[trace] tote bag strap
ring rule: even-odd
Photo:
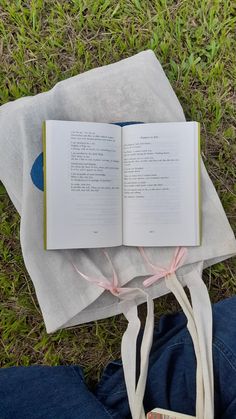
[[[175,273],[172,273],[165,278],[165,282],[168,289],[174,294],[182,309],[187,319],[187,327],[191,336],[194,348],[196,359],[196,414],[197,419],[204,419],[204,398],[203,393],[204,393],[202,365],[201,360],[199,342],[197,331],[192,308],[190,304],[184,289],[176,277]]]
[[[128,322],[127,328],[122,338],[121,349],[121,354],[124,374],[130,409],[131,413],[133,419],[145,419],[145,414],[143,406],[143,401],[146,384],[150,351],[152,346],[154,322],[154,312],[153,301],[151,297],[140,289],[133,289],[132,292],[135,292],[136,296],[140,298],[143,293],[146,297],[147,305],[147,313],[143,335],[140,350],[140,354],[139,377],[136,377],[137,359],[137,340],[140,329],[140,321],[138,317],[137,305],[134,300],[130,302],[123,300],[121,304],[123,305],[122,310]]]
[[[124,290],[120,298],[122,298],[122,310],[128,322],[128,325],[122,339],[121,350],[124,374],[131,414],[133,419],[145,419],[145,414],[143,407],[143,399],[145,390],[148,367],[149,355],[152,343],[154,318],[153,313],[153,302],[150,296],[141,289],[129,289],[129,291]],[[213,419],[213,373],[212,362],[211,338],[212,334],[210,321],[205,326],[204,315],[195,315],[199,310],[202,303],[207,307],[206,311],[208,314],[207,319],[211,320],[211,306],[207,290],[200,276],[196,276],[197,281],[188,281],[188,284],[192,298],[193,308],[191,305],[183,287],[174,273],[165,276],[165,282],[167,287],[175,296],[187,318],[187,325],[193,344],[196,357],[196,419]],[[140,352],[140,374],[136,383],[136,363],[137,339],[140,328],[140,321],[138,317],[137,306],[137,301],[142,294],[146,295],[147,305],[147,314]]]
[[[195,270],[186,277],[186,283],[189,289],[191,298],[195,322],[198,335],[201,360],[203,372],[204,392],[204,419],[213,419],[214,415],[214,385],[213,362],[212,346],[213,342],[213,338],[212,334],[213,330],[213,326],[212,309],[208,291],[206,286],[204,283],[198,270]]]
[[[174,273],[166,277],[165,280],[167,288],[170,289],[175,296],[182,308],[187,318],[188,322],[187,326],[192,339],[196,357],[197,364],[196,381],[196,417],[200,419],[214,419],[214,395],[213,372],[212,349],[212,311],[208,291],[200,275],[197,271],[189,273],[186,283],[190,291],[192,306],[190,304],[184,289]]]
[[[139,288],[131,288],[119,287],[117,275],[107,252],[103,252],[112,266],[113,277],[111,281],[106,278],[94,278],[84,274],[73,264],[77,272],[85,279],[109,291],[120,299],[121,308],[125,316],[128,321],[128,325],[122,339],[121,350],[125,380],[130,408],[133,419],[145,419],[145,414],[143,404],[143,399],[145,390],[148,368],[149,355],[152,345],[154,322],[154,310],[152,298],[143,290]],[[199,419],[213,419],[213,378],[212,355],[211,351],[212,331],[211,326],[212,322],[210,301],[206,288],[203,287],[201,277],[196,276],[195,280],[188,281],[188,283],[193,303],[192,307],[182,286],[175,275],[175,271],[183,258],[182,249],[177,249],[170,271],[163,270],[162,275],[159,273],[144,281],[147,287],[158,279],[165,276],[166,285],[169,290],[173,292],[180,304],[188,320],[187,326],[192,338],[197,361],[196,382],[197,391],[196,404],[196,417]],[[147,304],[147,314],[140,351],[140,371],[138,380],[136,376],[137,344],[137,340],[140,329],[140,321],[138,317],[137,305],[142,297],[145,297]],[[204,316],[199,314],[200,302],[202,297],[202,303],[206,305],[205,313],[211,320],[206,328],[204,325]],[[203,371],[203,364],[205,369],[207,371]],[[210,400],[206,400],[209,396]]]
[[[184,262],[187,252],[186,248],[177,247],[169,266],[165,267],[153,264],[150,260],[143,248],[139,248],[141,255],[153,273],[149,278],[145,279],[143,284],[146,288],[155,283],[162,278],[165,278],[165,282],[168,289],[174,294],[182,308],[187,318],[187,326],[192,339],[197,361],[196,380],[196,416],[200,419],[212,419],[214,415],[214,399],[213,376],[212,347],[212,314],[211,305],[207,289],[197,269],[185,276],[187,286],[189,287],[192,302],[191,306],[182,284],[178,280],[175,273]]]
[[[120,287],[117,275],[109,255],[107,251],[103,251],[104,255],[108,261],[110,265],[112,273],[112,278],[107,278],[103,277],[99,278],[85,274],[78,269],[77,265],[71,262],[78,274],[86,280],[110,292],[115,296],[120,299],[121,310],[125,316],[128,322],[127,328],[122,338],[121,347],[121,353],[125,380],[129,404],[133,419],[144,419],[145,415],[143,405],[143,401],[146,383],[148,368],[149,354],[152,346],[154,322],[154,310],[152,298],[143,290],[139,288],[134,288]],[[147,315],[140,350],[140,371],[138,379],[136,384],[137,352],[137,340],[141,325],[137,308],[139,301],[145,297],[147,304]]]

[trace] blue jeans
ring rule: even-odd
[[[4,368],[0,370],[0,419],[89,419],[93,417],[97,419],[123,419],[130,418],[129,410],[121,361],[114,361],[107,366],[101,379],[94,392],[89,391],[84,381],[80,366],[63,366],[53,367],[41,366]],[[194,415],[196,387],[195,376],[195,357],[190,336],[186,328],[186,319],[182,313],[171,315],[163,316],[155,328],[153,345],[150,357],[149,369],[144,404],[146,411],[159,407]],[[236,296],[213,305],[214,325],[214,343],[213,347],[214,357],[215,405],[215,418],[230,419],[236,418]]]

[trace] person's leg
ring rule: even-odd
[[[28,419],[45,418],[70,419],[89,418],[93,415],[98,419],[119,419],[130,418],[130,414],[121,362],[117,361],[109,364],[94,394],[90,393],[85,384],[79,367],[19,367],[0,370],[0,419]],[[160,407],[194,415],[195,411],[195,359],[191,339],[186,328],[186,320],[183,314],[164,316],[155,329],[153,346],[151,351],[146,391],[144,401],[145,410],[148,411],[156,407]],[[214,357],[215,391],[215,418],[228,419],[236,418],[236,297],[218,303],[213,307],[214,319],[214,343],[213,347]]]
[[[236,296],[218,303],[214,307],[214,323],[213,330],[214,340],[213,344],[214,364],[215,399],[215,408],[216,418],[227,419],[231,419],[236,418]]]
[[[86,387],[80,368],[76,366],[60,366],[56,367],[36,366],[30,367],[20,367],[4,368],[0,370],[0,419],[83,419],[95,417],[98,419],[111,419],[110,415],[105,408]]]
[[[173,315],[163,316],[160,320],[159,324],[155,326],[153,344],[150,355],[149,368],[146,390],[144,400],[145,411],[147,412],[156,407],[168,408],[170,405],[168,398],[169,394],[168,386],[171,386],[173,377],[166,372],[169,367],[173,373],[175,368],[177,372],[182,367],[176,364],[175,353],[175,349],[179,348],[177,343],[189,340],[188,349],[192,350],[191,339],[186,328],[186,317],[181,313]],[[112,415],[116,419],[131,418],[130,413],[121,361],[116,361],[108,364],[96,389],[95,394],[96,396]],[[194,353],[191,357],[192,363],[190,373],[193,388],[195,384],[194,375],[191,370],[194,369]],[[181,364],[183,361],[183,346],[179,350]],[[192,395],[193,409],[195,394]],[[188,358],[190,359],[189,353]]]
[[[192,342],[186,327],[186,317],[181,313],[163,316],[155,328],[153,344],[150,356],[149,369],[144,404],[146,412],[158,407],[191,415],[195,415],[196,383],[195,377],[196,371],[196,365]],[[236,296],[218,303],[213,306],[214,325],[213,330],[214,339],[213,346],[215,393],[215,418],[228,419],[236,418]],[[109,364],[95,392],[96,396],[105,406],[115,419],[130,418],[130,415],[121,362],[114,362]]]

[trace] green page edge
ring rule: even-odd
[[[47,250],[47,209],[46,190],[46,121],[44,121],[42,127],[42,131],[43,151],[43,170],[44,188],[44,250]]]
[[[198,121],[198,182],[199,186],[198,189],[199,207],[199,230],[200,244],[201,246],[202,238],[202,212],[201,208],[202,204],[201,199],[201,148],[200,129],[200,124]]]

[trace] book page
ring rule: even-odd
[[[193,122],[185,123],[158,123],[127,126],[123,128],[123,241],[124,245],[141,246],[177,246],[181,245],[190,246],[199,244],[199,175],[198,124]]]
[[[121,188],[121,128],[116,125],[67,121],[46,121],[46,211],[47,249],[86,248],[117,246],[122,244],[122,211]]]

